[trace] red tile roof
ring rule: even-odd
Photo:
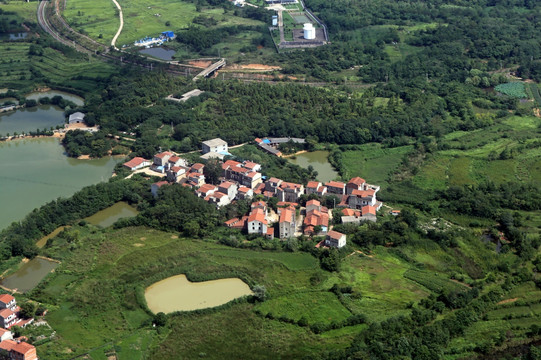
[[[127,162],[122,165],[129,167],[130,168],[136,167],[140,165],[144,162],[145,162],[149,161],[141,157],[134,157],[134,158]]]
[[[290,202],[280,201],[275,205],[278,207],[294,207],[294,208],[298,206],[298,203]]]
[[[256,138],[255,140],[256,144],[257,142],[258,144],[263,142],[263,140],[259,138]]]
[[[170,157],[168,161],[174,163],[175,163],[181,159],[180,157],[174,155]]]
[[[248,218],[248,222],[249,222],[257,221],[267,225],[267,221],[265,219],[265,215],[262,209],[258,208],[255,208],[250,214]]]
[[[241,165],[242,164],[238,162],[233,160],[228,160],[222,164],[222,168],[223,170],[227,169],[231,167],[237,167]]]
[[[302,186],[303,185],[294,183],[286,182],[282,182],[280,186],[283,189],[298,189],[302,187]]]
[[[342,190],[345,186],[345,184],[343,182],[331,181],[327,183],[326,182],[325,186],[329,187],[342,188]]]
[[[156,185],[159,188],[163,186],[163,185],[167,185],[169,183],[166,181],[160,181],[155,183],[152,185]]]
[[[267,182],[276,183],[278,183],[282,181],[283,180],[273,177],[272,177],[268,179]]]
[[[202,193],[206,193],[212,190],[216,190],[216,186],[215,186],[211,184],[204,184],[197,190]]]
[[[155,157],[162,159],[166,156],[170,156],[174,155],[170,152],[166,151],[155,155]]]
[[[359,186],[365,183],[366,181],[363,179],[359,177],[355,177],[349,180],[348,184],[353,184]]]
[[[306,186],[306,188],[315,189],[317,189],[320,185],[320,183],[316,181],[309,181]]]
[[[35,354],[35,347],[32,345],[25,342],[20,342],[15,344],[15,345],[12,349],[12,351],[25,355],[28,354],[29,356],[32,355],[27,353],[34,352]],[[25,357],[26,360],[34,359],[37,357]]]
[[[228,189],[232,186],[235,186],[235,184],[231,182],[227,181],[224,182],[219,185],[220,188]]]
[[[251,189],[247,187],[241,186],[243,187],[239,187],[238,192],[244,193],[248,193]]]
[[[233,218],[229,220],[223,223],[227,226],[231,226],[236,223],[240,221],[240,219],[236,217],[237,218]]]
[[[267,230],[267,233],[265,234],[270,235],[274,235],[274,229],[273,227],[269,227]]]
[[[258,164],[250,161],[245,161],[244,163],[244,167],[245,167],[252,170],[257,167],[261,165]]]
[[[291,223],[293,218],[293,211],[289,209],[286,209],[281,212],[279,220],[280,223],[286,222]]]
[[[333,239],[339,240],[344,234],[341,233],[333,230],[332,230],[328,232],[328,236]]]
[[[314,199],[312,200],[307,201],[306,206],[308,207],[309,205],[320,206],[321,206],[321,204],[318,200]]]
[[[361,211],[363,216],[367,214],[371,214],[376,215],[376,208],[373,206],[368,206],[370,205],[362,207]]]
[[[343,208],[345,209],[342,209],[342,214],[343,212],[344,216],[356,216],[356,217],[360,216],[360,212],[352,209],[347,208]]]
[[[14,314],[14,312],[9,309],[4,309],[0,310],[0,316],[5,319],[6,318]]]
[[[0,343],[0,349],[2,349],[8,352],[14,348],[17,344],[14,340],[12,340],[8,339],[1,342]]]
[[[3,294],[1,295],[0,296],[0,301],[6,304],[15,299],[12,295],[8,294]]]
[[[204,164],[198,163],[196,163],[192,165],[191,168],[196,170],[200,170],[200,169],[204,168]]]

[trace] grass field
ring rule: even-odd
[[[130,45],[135,41],[147,36],[156,36],[165,31],[173,31],[177,32],[189,26],[194,18],[201,15],[214,18],[218,23],[216,27],[235,25],[260,25],[261,22],[235,16],[231,13],[225,14],[223,8],[204,8],[197,12],[195,3],[173,0],[138,1],[118,1],[123,10],[124,22],[124,28],[117,42],[117,47],[125,44]],[[119,17],[113,3],[109,0],[101,0],[89,2],[82,0],[69,0],[63,15],[68,23],[78,30],[87,33],[91,38],[108,45],[119,27]],[[103,34],[100,40],[99,34]]]
[[[412,150],[412,146],[405,146],[393,148],[382,148],[381,144],[373,143],[361,145],[358,150],[347,151],[343,152],[343,163],[347,171],[344,178],[350,178],[356,176],[360,176],[370,183],[381,185],[387,185],[389,177],[396,169],[401,162],[403,156],[407,154]]]

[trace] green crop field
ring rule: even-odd
[[[235,16],[231,13],[225,14],[223,8],[204,8],[197,12],[195,3],[175,0],[147,1],[136,0],[138,1],[118,1],[123,10],[124,24],[122,32],[117,41],[117,46],[130,45],[135,41],[147,36],[158,36],[164,31],[174,31],[179,35],[181,30],[189,26],[194,18],[201,15],[214,18],[217,22],[216,27],[236,25],[260,25],[262,22]],[[101,0],[89,2],[82,0],[69,0],[63,15],[68,23],[77,30],[86,33],[91,37],[105,44],[109,44],[120,25],[119,15],[111,0]]]
[[[521,98],[527,98],[528,96],[526,93],[526,91],[524,83],[520,82],[511,82],[503,84],[497,85],[494,89],[499,92],[512,97]]]
[[[412,150],[412,146],[405,146],[393,148],[383,148],[380,144],[370,143],[358,147],[358,150],[349,150],[343,152],[343,163],[347,171],[344,177],[348,179],[355,176],[359,176],[365,179],[367,182],[384,186],[388,183],[389,177],[396,169],[401,162],[403,156],[407,154]]]

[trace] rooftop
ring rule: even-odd
[[[326,182],[325,186],[330,187],[340,188],[344,188],[345,186],[345,184],[343,182],[331,181],[327,183]]]
[[[145,162],[149,161],[141,157],[134,157],[134,158],[124,164],[124,166],[131,168],[141,165],[144,161]]]
[[[351,179],[350,180],[348,183],[349,184],[361,185],[366,182],[365,180],[359,177],[355,177]]]
[[[264,224],[267,224],[267,222],[265,218],[265,215],[262,209],[258,208],[255,208],[250,214],[248,218],[248,222],[258,221]]]
[[[332,230],[327,233],[328,237],[334,239],[338,240],[345,235],[341,233],[333,230]]]
[[[219,138],[215,138],[215,139],[208,140],[203,142],[203,144],[209,147],[214,147],[223,145],[227,145],[227,142]]]
[[[291,223],[293,218],[293,211],[289,209],[286,209],[281,212],[279,220],[280,223],[286,222]]]
[[[6,304],[15,299],[12,295],[8,294],[3,294],[1,295],[0,296],[0,301]]]
[[[174,155],[170,152],[166,151],[155,155],[155,157],[162,159],[167,156],[171,156]]]

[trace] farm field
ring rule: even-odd
[[[47,79],[51,83],[66,89],[74,89],[81,93],[94,89],[99,81],[106,78],[114,71],[114,67],[97,59],[88,57],[78,54],[72,54],[68,56],[57,50],[50,48],[42,48],[42,55],[29,55],[31,44],[26,42],[14,42],[10,43],[0,43],[0,51],[2,55],[0,62],[0,88],[8,88],[19,89],[30,86],[35,83]]]
[[[223,8],[204,8],[197,12],[195,3],[175,0],[149,1],[118,1],[123,10],[124,22],[124,28],[117,41],[117,46],[130,45],[135,41],[147,36],[156,36],[165,31],[173,31],[178,34],[183,29],[187,28],[195,17],[200,16],[212,17],[218,22],[217,27],[236,25],[261,25],[259,21],[238,17],[231,14],[224,14]],[[110,0],[101,0],[94,2],[89,2],[82,0],[70,0],[63,14],[68,23],[78,30],[83,31],[96,40],[108,45],[118,29],[119,21],[117,11]],[[98,37],[102,33],[102,38]]]
[[[422,188],[434,190],[443,189],[450,185],[457,185],[476,184],[489,180],[497,184],[513,181],[531,182],[535,184],[541,184],[541,151],[538,140],[539,127],[541,123],[541,119],[533,117],[511,117],[497,124],[484,129],[466,132],[454,132],[445,136],[443,142],[448,149],[439,151],[427,158],[413,179],[413,183]]]
[[[365,325],[349,326],[316,334],[309,328],[290,323],[304,318],[309,326],[341,322],[354,315],[362,315],[369,321],[380,321],[388,317],[409,314],[409,306],[442,289],[468,289],[463,285],[452,282],[444,275],[435,276],[433,272],[414,269],[413,264],[389,249],[377,246],[369,256],[354,252],[345,258],[340,273],[329,273],[320,269],[315,258],[308,254],[234,249],[208,241],[179,238],[174,234],[144,228],[98,229],[91,225],[71,227],[69,231],[76,235],[76,245],[58,237],[42,251],[44,255],[60,259],[63,263],[29,296],[48,305],[50,311],[46,318],[58,335],[57,339],[39,346],[38,351],[43,358],[65,359],[86,354],[93,359],[102,359],[115,353],[118,358],[131,359],[145,358],[174,359],[182,348],[188,358],[205,352],[208,358],[219,358],[219,354],[237,357],[249,351],[259,358],[267,358],[271,347],[273,356],[295,358],[303,354],[315,354],[320,351],[345,348],[355,333],[363,329]],[[156,281],[178,273],[186,273],[200,280],[224,277],[240,277],[251,285],[260,284],[267,288],[268,301],[254,304],[243,302],[224,306],[220,311],[185,313],[170,316],[169,326],[158,333],[148,327],[150,319],[142,299],[142,289]],[[427,249],[417,261],[425,260],[441,268],[451,257],[437,246]],[[351,286],[351,293],[338,296],[329,290],[334,284]],[[476,249],[465,243],[462,250],[474,256],[483,249]],[[98,304],[90,300],[96,296],[103,300]],[[201,336],[210,330],[213,337]]]

